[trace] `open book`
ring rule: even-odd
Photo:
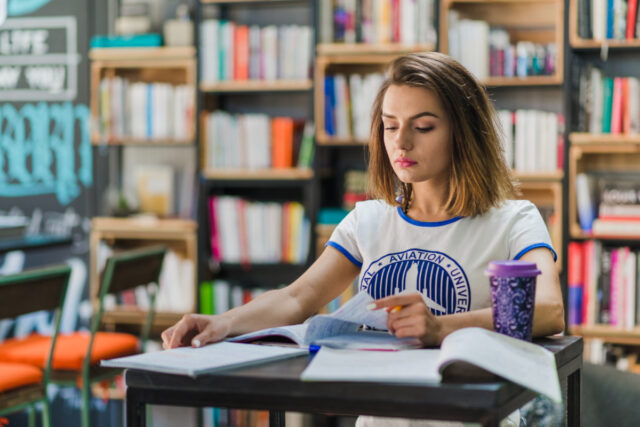
[[[306,349],[272,346],[264,346],[225,342],[215,344],[207,345],[200,348],[182,347],[168,350],[145,353],[102,361],[100,366],[119,368],[129,368],[174,374],[187,375],[193,377],[203,374],[293,357],[308,353]]]
[[[447,336],[443,341],[440,349],[415,349],[396,352],[366,352],[321,348],[302,374],[302,380],[325,381],[363,381],[405,383],[429,383],[440,382],[445,368],[458,362],[470,364],[549,397],[556,402],[562,401],[554,354],[538,345],[480,328],[473,327],[458,330]]]
[[[365,292],[360,292],[337,310],[329,315],[316,315],[303,324],[269,328],[231,338],[229,342],[263,342],[290,343],[302,346],[316,345],[337,348],[345,348],[365,350],[393,350],[422,347],[420,341],[414,338],[397,338],[386,331],[387,312],[383,310],[368,310],[367,306],[373,302],[372,297]],[[377,330],[361,330],[362,324]]]

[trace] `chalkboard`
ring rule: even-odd
[[[23,245],[15,250],[5,249],[0,252],[0,274],[8,274],[27,268],[62,262],[70,264],[74,270],[63,316],[63,330],[77,329],[79,306],[82,299],[87,297],[88,237],[92,212],[93,160],[89,134],[89,67],[87,57],[93,15],[90,0],[0,0],[5,2],[7,19],[0,26],[0,215],[24,215],[29,219],[28,234],[55,236],[54,245]],[[47,317],[35,316],[13,324],[0,322],[0,340],[11,334],[31,329],[46,329]]]
[[[88,191],[93,185],[92,151],[89,136],[90,114],[87,106],[89,101],[88,66],[87,59],[90,15],[88,0],[6,0],[7,19],[0,27],[0,214],[21,213],[31,218],[30,233],[64,235],[72,236],[75,226],[81,226],[84,218],[88,218]]]

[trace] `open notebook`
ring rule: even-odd
[[[416,349],[394,352],[367,352],[326,348],[322,347],[302,374],[302,380],[319,381],[364,381],[419,384],[440,382],[443,371],[449,366],[461,361],[499,376],[549,397],[557,402],[562,401],[554,354],[538,345],[480,328],[473,327],[458,330],[448,335],[443,341],[440,349]]]
[[[183,375],[187,375],[193,377],[222,370],[235,368],[298,356],[307,353],[306,349],[275,346],[266,346],[225,342],[207,345],[200,348],[184,347],[161,351],[152,352],[102,361],[100,366],[120,368],[128,368]]]
[[[369,310],[365,308],[374,301],[367,292],[360,292],[337,310],[329,315],[316,315],[303,324],[269,328],[231,338],[230,342],[255,342],[290,343],[302,346],[317,345],[335,348],[346,348],[366,350],[394,350],[421,347],[420,340],[413,338],[397,338],[386,331],[387,312],[383,310]],[[362,324],[376,330],[362,330]]]

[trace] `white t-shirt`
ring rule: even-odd
[[[482,215],[471,217],[458,217],[439,222],[423,222],[414,220],[405,215],[400,209],[377,199],[359,203],[338,225],[327,244],[339,250],[352,262],[362,268],[358,280],[359,290],[368,292],[375,299],[399,293],[406,289],[419,291],[435,315],[449,314],[490,307],[490,285],[484,271],[490,261],[518,259],[529,250],[539,247],[547,247],[557,257],[552,247],[548,231],[538,210],[531,202],[522,200],[510,200]]]

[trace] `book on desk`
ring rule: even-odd
[[[547,396],[557,402],[562,401],[554,355],[541,346],[476,327],[460,329],[448,335],[439,349],[422,349],[417,339],[400,339],[386,332],[359,330],[362,323],[382,329],[386,323],[386,310],[369,311],[365,307],[371,303],[371,297],[363,291],[331,315],[316,315],[306,324],[265,329],[236,337],[224,342],[208,345],[201,348],[185,347],[158,352],[141,354],[102,362],[102,366],[138,369],[193,376],[307,354],[310,345],[319,346],[319,350],[302,374],[301,379],[307,381],[346,381],[424,384],[441,382],[444,371],[461,365],[472,366],[477,370],[491,373]],[[289,345],[255,345],[250,342],[285,343]],[[396,350],[392,351],[366,351],[362,350]]]

